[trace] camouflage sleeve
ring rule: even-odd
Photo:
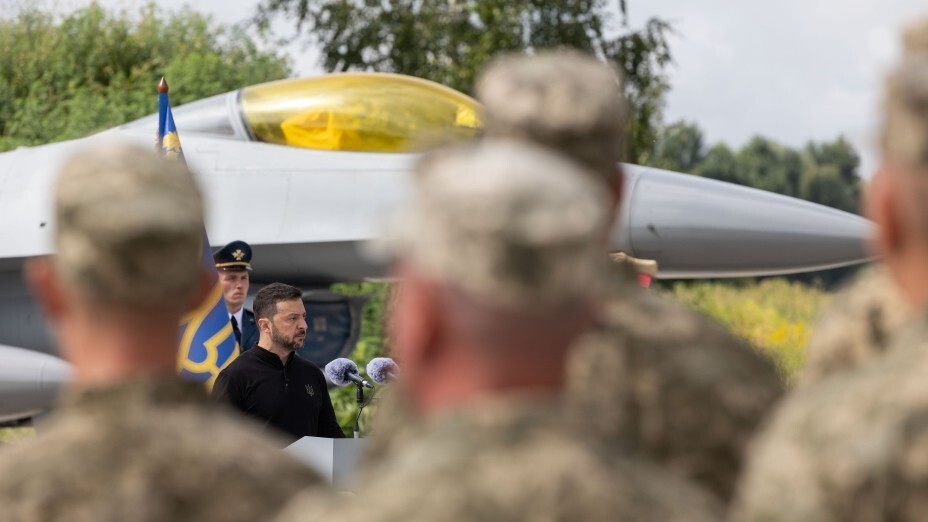
[[[815,327],[813,335],[807,347],[807,360],[794,386],[802,389],[819,382],[828,376],[858,367],[885,352],[895,334],[907,320],[908,314],[906,306],[893,281],[885,269],[877,267],[871,271],[866,272],[835,298],[834,304],[827,309]]]
[[[468,457],[469,464],[457,463],[456,471],[439,466],[423,473],[408,473],[408,468],[383,468],[369,481],[363,493],[350,497],[311,491],[298,497],[287,505],[275,522],[293,522],[336,518],[350,520],[376,520],[380,522],[400,522],[410,520],[493,520],[503,522],[527,520],[607,520],[679,522],[712,522],[720,520],[722,511],[714,498],[643,463],[605,458],[594,463],[583,458],[571,459],[567,468],[563,461],[557,462],[557,452],[562,446],[528,461],[517,450],[487,454],[476,448]],[[436,463],[448,457],[446,453],[428,455]],[[545,462],[545,457],[553,457],[557,463]]]
[[[607,437],[618,438],[638,448],[678,476],[694,481],[725,500],[729,499],[741,467],[745,447],[762,421],[783,394],[783,385],[772,363],[711,320],[657,296],[629,294],[612,298],[604,322],[599,329],[579,341],[570,359],[568,381],[571,398],[578,404],[576,411],[586,416],[591,429]]]
[[[816,475],[818,464],[813,447],[801,438],[794,430],[801,429],[795,420],[781,418],[777,418],[770,430],[756,441],[749,454],[730,513],[730,522],[793,522],[803,520],[821,522],[833,520],[824,505],[825,494],[821,482]]]
[[[799,521],[844,522],[886,520],[911,521],[923,519],[924,510],[917,516],[897,516],[912,483],[910,479],[923,461],[912,453],[908,440],[918,426],[912,424],[901,414],[910,386],[898,379],[908,361],[880,359],[880,363],[829,378],[817,386],[793,392],[778,411],[763,434],[752,444],[732,511],[732,520],[736,522]]]

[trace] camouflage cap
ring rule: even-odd
[[[884,103],[884,117],[881,144],[884,159],[897,164],[917,168],[928,168],[928,18],[909,27],[905,32],[903,37],[904,49],[902,61],[887,78]]]
[[[624,145],[623,140],[627,116],[627,109],[621,86],[621,76],[617,71],[590,55],[577,51],[549,51],[534,56],[514,55],[502,57],[491,64],[478,78],[475,95],[485,106],[485,134],[490,137],[499,136],[530,140],[551,148],[583,164],[611,185],[616,171],[616,164],[623,159]]]
[[[149,149],[122,143],[109,143],[84,150],[71,157],[62,168],[55,191],[56,220],[55,241],[57,253],[55,264],[57,272],[85,296],[129,303],[158,304],[182,299],[192,292],[203,267],[202,250],[204,208],[201,193],[190,172],[183,163],[167,160]]]
[[[609,228],[608,195],[577,164],[536,146],[507,140],[495,140],[438,152],[424,158],[415,171],[413,199],[397,216],[379,246],[415,264],[431,276],[495,303],[522,308],[541,309],[554,308],[592,295],[602,279],[607,261],[601,250],[602,239]]]

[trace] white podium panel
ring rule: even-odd
[[[365,443],[365,439],[335,439],[315,437],[304,437],[284,449],[286,453],[306,464],[318,473],[335,488],[341,490],[354,490],[356,485],[357,473]]]

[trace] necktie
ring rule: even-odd
[[[238,323],[234,314],[231,318],[231,322],[234,334],[236,341],[241,348],[241,332],[239,328]]]

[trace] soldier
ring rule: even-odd
[[[252,427],[243,425],[209,401],[201,384],[179,382],[176,376],[177,328],[182,315],[205,297],[213,283],[202,261],[203,201],[193,178],[183,163],[167,161],[148,149],[122,144],[111,144],[79,152],[64,165],[55,189],[55,256],[30,260],[25,274],[46,316],[58,334],[61,354],[74,365],[74,379],[49,427],[33,439],[3,449],[0,459],[0,518],[13,521],[190,520],[251,521],[273,515],[294,492],[319,482],[315,475],[280,452]]]
[[[876,253],[881,256],[911,319],[890,340],[885,353],[856,368],[836,374],[790,396],[774,418],[768,430],[757,440],[731,518],[746,521],[869,521],[876,520],[909,521],[924,520],[928,502],[928,394],[925,376],[928,371],[928,324],[924,316],[928,303],[928,158],[928,30],[928,18],[907,31],[902,62],[887,79],[881,147],[882,167],[869,184],[866,205],[867,214],[877,225]]]
[[[905,322],[911,319],[911,315],[895,282],[884,266],[877,265],[860,276],[854,282],[835,297],[834,304],[827,309],[814,328],[812,337],[806,349],[807,358],[793,389],[802,389],[815,384],[833,374],[850,370],[865,364],[884,353],[888,348],[895,334]]]
[[[395,385],[424,425],[371,472],[357,501],[322,502],[312,495],[298,498],[282,515],[282,521],[325,519],[329,517],[375,521],[430,520],[712,520],[718,509],[711,497],[646,463],[620,458],[607,447],[584,446],[561,409],[565,357],[572,341],[588,324],[594,314],[605,258],[589,237],[607,233],[607,199],[572,163],[531,145],[493,141],[429,157],[416,169],[413,200],[394,225],[386,245],[399,257],[395,270],[401,285],[391,317],[395,354],[403,368],[403,378]]]
[[[679,476],[692,480],[726,500],[730,498],[748,440],[783,392],[783,385],[772,363],[710,319],[628,282],[631,263],[625,263],[611,276],[605,312],[592,334],[578,342],[569,366],[569,387],[590,427],[611,440],[636,448]],[[622,158],[626,111],[617,74],[599,61],[578,51],[563,51],[531,57],[517,56],[501,59],[487,69],[478,80],[477,95],[486,108],[486,140],[511,137],[539,143],[585,166],[603,193],[611,195],[612,212],[618,213],[622,190],[622,174],[618,163]],[[599,246],[605,258],[606,234],[602,234]]]
[[[218,250],[213,254],[215,265],[218,272],[224,300],[228,311],[234,334],[242,352],[249,350],[258,342],[259,334],[254,313],[244,306],[249,289],[252,253],[252,249],[246,242],[237,240],[229,243]]]

